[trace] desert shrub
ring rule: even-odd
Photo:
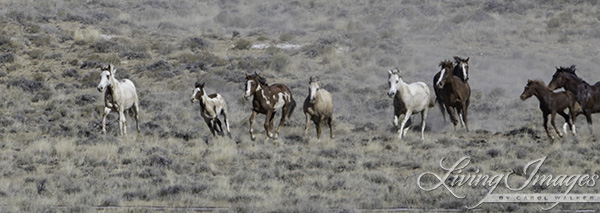
[[[80,106],[95,103],[96,101],[96,96],[89,94],[83,94],[85,95],[80,95],[75,98],[75,103]]]
[[[211,49],[213,45],[211,41],[200,38],[194,37],[186,39],[184,41],[180,43],[180,49],[185,49],[189,48],[193,52],[205,50],[209,50]]]
[[[96,42],[90,46],[95,52],[103,53],[118,52],[122,49],[120,44],[114,41],[108,40],[101,40],[97,42]]]
[[[136,59],[144,59],[149,58],[149,54],[145,52],[139,52],[128,51],[124,52],[119,55],[121,58],[125,58],[129,60]]]
[[[251,71],[256,71],[263,70],[269,67],[270,63],[267,57],[252,57],[248,56],[238,61],[237,65],[239,69]]]
[[[37,92],[43,88],[44,88],[44,85],[42,81],[37,81],[25,79],[26,78],[21,77],[21,78],[13,80],[10,83],[9,81],[9,86],[17,86],[23,90],[23,91],[30,92],[32,93]]]
[[[15,61],[15,57],[17,57],[12,53],[5,53],[1,55],[0,56],[0,63],[13,63]]]
[[[244,39],[240,39],[235,43],[234,48],[234,49],[241,50],[247,50],[251,48],[252,44],[252,42]]]
[[[31,59],[37,60],[43,58],[44,55],[44,51],[40,49],[32,49],[34,50],[27,51],[27,53],[26,54],[31,57]]]
[[[76,71],[78,70],[71,68],[73,69],[68,69],[64,71],[63,70],[62,76],[65,77],[78,78],[80,77],[78,72]]]
[[[100,80],[100,71],[96,70],[92,70],[94,71],[89,72],[82,77],[80,81],[80,82],[84,88],[89,88],[96,87]]]
[[[96,42],[100,39],[100,33],[98,30],[92,29],[78,29],[73,32],[73,40],[74,40],[76,44],[81,45],[86,44],[90,44]]]
[[[82,69],[94,69],[99,67],[102,63],[100,61],[96,60],[87,60],[82,63],[80,67]]]
[[[32,102],[45,101],[49,100],[52,96],[52,91],[47,90],[44,90],[37,92],[33,98],[31,100]]]
[[[280,72],[284,70],[288,65],[290,61],[290,56],[284,53],[278,53],[273,56],[269,65],[269,68],[276,71]]]

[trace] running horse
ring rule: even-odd
[[[555,122],[555,117],[557,113],[563,117],[575,136],[576,130],[574,125],[576,116],[575,111],[577,105],[574,94],[570,91],[554,92],[540,80],[529,80],[520,97],[523,101],[535,95],[539,102],[539,106],[543,114],[543,126],[549,138],[554,139],[548,128],[548,115],[551,115],[551,123],[556,133],[561,137],[563,136],[556,127]],[[569,116],[564,111],[567,107],[569,110]],[[564,127],[565,135],[567,131],[566,126]]]
[[[425,121],[428,113],[428,108],[434,107],[435,101],[431,95],[429,89],[425,83],[421,82],[416,82],[409,84],[404,82],[398,69],[388,70],[388,81],[389,89],[387,95],[395,100],[393,101],[394,109],[394,118],[393,123],[395,127],[399,127],[398,129],[399,139],[406,135],[407,131],[405,128],[406,123],[412,114],[421,113],[421,139],[424,140]],[[402,119],[400,126],[397,122]]]
[[[441,67],[439,79],[435,82],[434,87],[436,87],[437,93],[437,98],[444,106],[454,126],[454,130],[456,131],[456,126],[460,119],[461,125],[465,126],[467,132],[469,132],[467,114],[468,116],[468,108],[470,101],[471,90],[469,84],[463,80],[468,78],[461,78],[453,74],[454,70],[453,62],[446,60],[439,63],[440,68]],[[455,110],[458,115],[458,120],[455,114]]]
[[[465,59],[461,58],[457,56],[453,56],[456,64],[453,69],[452,74],[460,78],[464,83],[468,84],[469,76],[469,56]],[[444,121],[446,121],[445,112],[446,110],[443,101],[439,99],[439,94],[442,89],[434,86],[434,93],[435,91],[436,97],[436,101],[442,114]],[[434,85],[440,80],[441,75],[441,71],[434,76],[433,81]]]
[[[101,72],[101,80],[97,87],[98,91],[103,92],[105,104],[102,125],[102,132],[106,134],[105,123],[107,115],[113,110],[119,112],[119,128],[121,136],[126,135],[127,131],[126,130],[127,124],[124,112],[127,110],[131,110],[136,121],[138,135],[140,133],[139,118],[139,102],[138,97],[134,83],[128,79],[118,80],[115,77],[116,70],[112,64],[100,66]]]
[[[292,96],[292,94],[288,87],[282,84],[274,84],[269,86],[264,78],[255,73],[252,75],[246,75],[245,92],[244,98],[248,100],[253,97],[252,103],[253,105],[251,116],[249,120],[250,128],[249,132],[252,140],[256,140],[256,136],[253,133],[253,122],[256,114],[265,114],[266,116],[264,127],[266,131],[267,139],[272,138],[277,139],[281,127],[287,118],[291,117],[293,111],[296,106],[296,103]],[[273,119],[278,109],[282,109],[282,113],[280,122],[274,134],[270,131],[273,129]]]
[[[227,118],[227,105],[223,97],[219,93],[207,94],[205,91],[205,82],[195,82],[195,88],[191,97],[192,104],[196,100],[198,100],[201,107],[201,114],[205,122],[210,129],[213,136],[215,136],[215,132],[219,132],[220,135],[224,135],[223,129],[220,121],[218,117],[220,115],[222,115],[225,123],[227,132],[229,137],[231,138],[231,136],[228,119]]]
[[[563,88],[567,91],[572,92],[575,96],[576,100],[581,107],[582,112],[581,113],[585,115],[588,126],[592,133],[592,114],[600,112],[600,82],[598,82],[593,85],[591,85],[577,76],[575,72],[577,67],[573,65],[570,67],[560,67],[556,68],[556,71],[553,76],[551,81],[548,86],[552,90]]]

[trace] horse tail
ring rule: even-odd
[[[292,117],[291,116],[296,106],[296,102],[293,98],[292,96],[291,100],[290,105],[291,103],[290,108],[290,109],[288,113],[288,119]]]

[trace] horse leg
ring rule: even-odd
[[[447,109],[448,115],[450,117],[451,121],[453,124],[454,128],[454,132],[456,132],[456,127],[458,123],[454,110],[454,107],[449,106],[445,109]]]
[[[253,122],[255,117],[257,113],[256,111],[252,111],[252,113],[249,119],[250,130],[249,131],[251,137],[251,141],[252,140],[254,141],[256,138],[253,133]]]
[[[126,130],[125,130],[126,128],[124,127],[125,119],[124,111],[121,108],[119,111],[119,123],[120,135],[123,136],[126,134]]]
[[[275,137],[273,138],[277,139],[278,137],[279,132],[281,127],[284,123],[288,114],[289,108],[289,106],[284,106],[282,110],[282,114],[279,125],[278,126],[275,132]]]
[[[305,112],[306,119],[305,132],[304,130],[305,134],[304,132],[305,137],[307,136],[309,128],[310,118],[311,117],[309,113],[307,112]]]
[[[421,113],[421,119],[422,117],[421,126],[421,133],[422,139],[424,142],[424,132],[426,124],[425,120],[426,120],[427,115],[428,111],[428,109],[426,106],[425,108]]]
[[[211,133],[213,136],[214,138],[215,134],[215,131],[213,121],[212,119],[205,118],[205,120],[204,118],[205,122],[209,128]]]
[[[229,138],[231,138],[231,136],[229,124],[227,117],[227,110],[225,109],[223,109],[222,113],[226,127],[227,133]]]
[[[320,117],[319,119],[315,121],[315,125],[317,126],[317,139],[320,139],[320,136],[322,131],[321,127],[322,129],[322,124],[324,119],[322,118],[324,117]]]
[[[138,102],[135,102],[133,107],[134,111],[134,117],[136,121],[137,133],[140,134],[139,117],[139,107]]]
[[[565,120],[565,125],[563,125],[563,130],[565,135],[568,134],[567,129],[565,128],[567,125],[572,129],[570,130],[574,130],[572,128],[571,121],[568,115],[562,111],[557,111],[558,114],[562,116]]]
[[[215,116],[213,119],[213,125],[215,129],[219,134],[219,135],[224,136],[224,133],[222,128],[222,124],[220,120],[221,119],[217,119],[219,118]]]
[[[273,137],[272,133],[270,132],[270,128],[272,125],[270,124],[273,116],[273,110],[269,110],[268,112],[267,110],[266,117],[264,127],[266,131],[267,139]]]
[[[406,123],[410,117],[412,112],[412,110],[408,109],[407,109],[404,119],[403,118],[401,125],[400,124],[401,129],[400,127],[400,132],[399,136],[402,140],[403,135],[405,135],[404,131],[404,127]]]
[[[332,119],[330,116],[327,121],[327,123],[330,129],[330,138],[333,139],[335,138],[335,135],[333,134],[332,125]]]
[[[550,133],[547,125],[548,119],[548,117],[549,113],[544,113],[543,116],[543,126],[547,134],[550,139],[554,139],[554,138]]]
[[[111,109],[112,108],[105,107],[104,110],[103,118],[102,123],[102,131],[105,135],[106,132],[105,125],[106,118],[109,113],[110,113]]]
[[[591,112],[588,111],[590,110],[585,110],[587,111],[584,111],[584,114],[586,118],[587,124],[591,135],[592,133],[593,135],[592,122]]]
[[[462,117],[462,121],[463,121],[467,132],[469,132],[468,122],[467,115],[468,110],[468,106],[466,103],[464,106],[463,104]]]
[[[556,112],[554,111],[552,112],[551,113],[551,123],[555,131],[559,136],[559,137],[563,137],[562,133],[560,132],[559,131],[556,126],[555,124],[555,120]]]

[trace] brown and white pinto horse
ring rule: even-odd
[[[290,117],[296,105],[296,103],[292,96],[292,94],[288,87],[282,84],[274,84],[269,86],[264,78],[255,73],[252,75],[246,75],[246,80],[245,85],[246,85],[244,98],[248,99],[252,96],[254,97],[252,102],[253,106],[252,114],[249,120],[250,124],[250,135],[252,140],[256,139],[253,133],[253,121],[257,113],[265,114],[266,116],[264,127],[266,131],[267,138],[278,138],[279,131],[286,119],[286,117]],[[282,109],[282,113],[280,122],[276,130],[274,136],[271,132],[273,125],[273,118],[275,117],[276,111],[281,108]]]
[[[205,92],[205,82],[195,82],[195,88],[191,97],[192,104],[196,100],[198,100],[201,107],[201,114],[205,122],[208,126],[213,136],[215,136],[215,131],[219,132],[219,134],[224,135],[223,129],[220,121],[218,117],[220,115],[222,115],[225,123],[227,132],[229,137],[231,136],[228,119],[227,118],[227,105],[224,99],[220,94],[216,93],[210,94],[210,95]]]

